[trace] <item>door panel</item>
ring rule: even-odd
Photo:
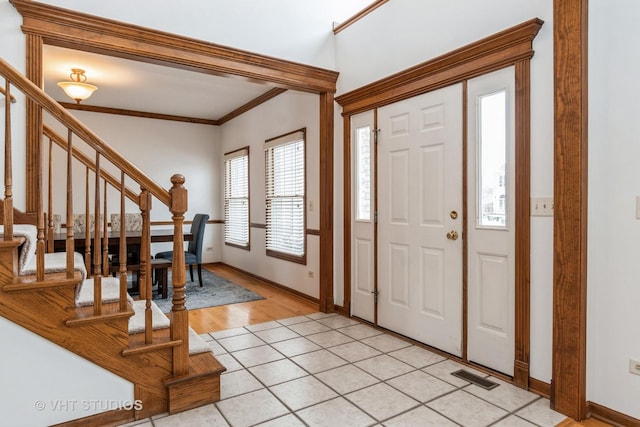
[[[351,117],[351,160],[352,203],[351,210],[352,214],[351,223],[352,236],[351,251],[351,280],[352,284],[351,311],[352,315],[374,323],[375,259],[375,184],[374,173],[375,169],[374,126],[374,112],[370,111]]]
[[[470,214],[468,218],[468,327],[467,352],[469,360],[512,376],[515,351],[515,158],[514,108],[515,88],[514,71],[511,67],[473,79],[468,82],[468,205]]]
[[[461,356],[462,315],[462,239],[447,240],[447,233],[454,230],[462,234],[462,85],[458,84],[381,108],[378,112],[379,137],[378,142],[379,209],[378,214],[378,289],[380,293],[378,307],[378,324],[384,327],[456,355]],[[454,210],[459,214],[455,219],[448,213]]]

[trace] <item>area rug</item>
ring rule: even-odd
[[[202,270],[203,284],[200,288],[196,271],[194,271],[194,283],[189,280],[190,276],[188,270],[186,273],[186,305],[189,310],[225,305],[264,299],[263,297],[253,292],[235,284],[205,269]],[[153,300],[165,314],[171,310],[172,302],[173,288],[169,284],[168,297],[164,299],[154,291]],[[169,271],[168,283],[171,284],[171,272]]]

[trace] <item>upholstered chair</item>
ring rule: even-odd
[[[124,227],[125,231],[142,231],[142,215],[139,213],[125,213],[125,218]],[[120,214],[111,214],[111,231],[120,231],[121,223],[120,218]]]
[[[196,214],[194,217],[191,228],[191,234],[193,235],[193,239],[189,241],[187,251],[185,251],[185,264],[189,265],[191,282],[194,282],[193,269],[193,265],[197,265],[199,283],[201,288],[203,286],[202,275],[202,259],[203,239],[204,231],[206,223],[210,216],[206,214]],[[167,251],[156,254],[155,259],[167,259],[173,262],[173,251]]]
[[[74,221],[74,225],[73,227],[74,233],[85,233],[86,227],[87,227],[86,214],[73,214]],[[95,228],[95,217],[92,213],[89,216],[89,228],[90,232],[93,232]],[[98,227],[101,231],[103,227],[102,222],[105,219],[101,213],[100,218],[100,224]]]

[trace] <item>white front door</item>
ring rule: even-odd
[[[509,375],[513,375],[515,346],[515,143],[514,111],[515,93],[514,68],[510,67],[468,81],[468,216],[468,308],[467,355],[469,360]]]
[[[351,117],[351,193],[351,229],[353,234],[351,241],[351,281],[352,285],[351,306],[351,314],[373,323],[375,319],[374,315],[375,309],[374,297],[375,285],[375,179],[374,111],[369,111]]]
[[[378,325],[458,356],[462,355],[462,228],[463,223],[462,142],[463,93],[461,83],[383,107],[378,110],[378,283]]]

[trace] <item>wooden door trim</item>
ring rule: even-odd
[[[587,76],[588,66],[588,0],[557,0],[553,2],[554,24],[554,209],[553,318],[553,336],[551,405],[555,410],[575,419],[582,420],[587,416],[586,383],[587,260],[588,120],[588,80]]]
[[[534,53],[532,43],[543,23],[541,19],[535,18],[483,39],[395,74],[336,97],[336,101],[343,107],[343,116],[352,115],[416,96],[512,65],[522,60],[530,59]]]
[[[529,205],[530,191],[530,95],[529,72],[530,60],[534,53],[532,43],[544,21],[536,18],[523,23],[406,70],[337,97],[336,101],[342,106],[345,121],[344,136],[344,187],[345,201],[344,236],[345,264],[344,285],[345,301],[350,302],[351,284],[350,241],[351,237],[350,210],[351,185],[350,166],[350,129],[346,128],[352,115],[403,100],[510,66],[515,66],[516,72],[516,193],[522,206],[516,210],[516,328],[515,333],[514,384],[524,388],[528,387],[529,369],[530,327],[528,317],[530,310],[530,295],[529,291],[530,269],[529,263],[530,253],[530,211],[523,208]]]

